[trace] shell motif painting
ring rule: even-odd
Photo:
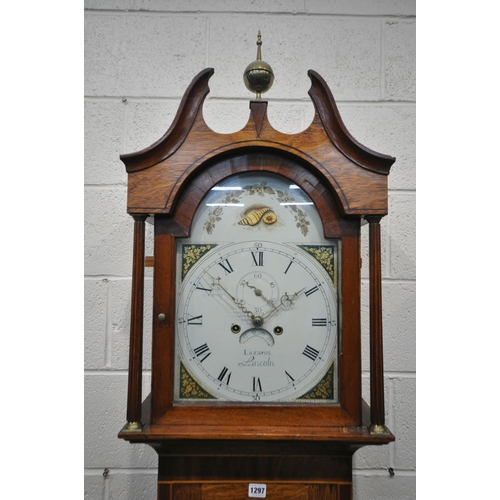
[[[277,217],[270,207],[260,207],[256,208],[253,208],[244,214],[244,217],[237,224],[242,225],[254,226],[260,223],[261,221],[268,225],[272,225],[277,221]]]

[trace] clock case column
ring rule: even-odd
[[[136,362],[142,354],[142,312],[139,302],[132,308],[130,366],[127,423],[118,436],[132,443],[148,443],[159,455],[158,498],[234,498],[229,495],[218,497],[216,492],[219,482],[229,485],[263,481],[273,484],[300,486],[309,496],[299,498],[350,498],[352,494],[352,454],[362,446],[387,444],[395,439],[385,426],[382,347],[380,252],[379,219],[387,214],[387,176],[395,159],[372,151],[358,143],[345,128],[329,88],[316,72],[308,71],[312,84],[309,94],[315,106],[315,117],[309,128],[300,134],[286,135],[274,130],[267,120],[267,101],[251,101],[249,122],[239,133],[218,134],[210,130],[203,121],[202,108],[213,68],[199,73],[185,93],[172,126],[160,140],[145,150],[121,156],[128,173],[128,212],[141,224],[140,216],[154,215],[155,229],[152,371],[152,391],[143,403],[141,419],[137,421],[137,401],[141,399],[141,365]],[[219,180],[248,169],[276,173],[298,184],[311,197],[322,217],[326,236],[342,240],[342,351],[340,357],[340,404],[329,407],[264,405],[259,407],[237,406],[213,408],[188,406],[180,407],[173,404],[173,371],[175,300],[175,240],[188,235],[192,219],[198,203]],[[360,249],[360,227],[363,217],[370,221],[371,410],[361,397]],[[142,297],[143,271],[137,263],[144,260],[141,227],[136,226],[133,278],[133,297]]]

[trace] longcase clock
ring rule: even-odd
[[[202,70],[187,89],[171,127],[159,141],[143,151],[120,156],[128,172],[128,211],[135,220],[127,423],[118,436],[132,443],[147,443],[158,452],[158,499],[242,499],[247,498],[352,499],[352,455],[362,446],[387,444],[395,439],[385,425],[382,345],[380,219],[388,213],[387,177],[395,158],[371,151],[356,141],[344,126],[328,86],[317,72],[309,71],[315,115],[311,125],[302,133],[289,135],[276,131],[267,120],[267,102],[261,98],[273,83],[272,68],[261,59],[259,35],[257,60],[245,69],[244,82],[254,93],[247,125],[237,133],[217,134],[204,123],[202,108],[213,69]],[[370,335],[370,406],[361,396],[360,256],[360,227],[369,223]],[[143,400],[141,390],[145,266],[153,266],[152,392]],[[145,220],[154,219],[154,256],[145,256]]]

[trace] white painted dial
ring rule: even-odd
[[[178,359],[202,388],[218,400],[245,402],[269,402],[292,401],[302,396],[318,384],[337,357],[338,341],[337,294],[330,275],[315,258],[296,245],[269,241],[252,240],[218,245],[206,252],[191,268],[183,280],[177,302],[177,321],[176,332]]]

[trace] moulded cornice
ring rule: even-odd
[[[340,201],[342,214],[351,215],[385,215],[388,209],[387,190],[387,177],[395,158],[371,150],[355,140],[344,125],[332,94],[322,77],[312,69],[308,73],[311,83],[309,94],[316,111],[314,119],[307,129],[295,134],[285,134],[274,129],[267,119],[267,101],[255,100],[250,102],[250,113],[248,122],[240,131],[226,134],[217,133],[208,127],[203,117],[203,102],[210,91],[208,83],[214,72],[214,68],[207,68],[197,74],[185,92],[171,126],[161,138],[149,147],[137,152],[120,156],[129,175],[128,190],[128,209],[130,213],[170,214],[179,195],[196,176],[203,172],[210,163],[230,157],[237,157],[251,150],[280,155],[289,154],[325,179]]]
[[[352,161],[361,167],[377,173],[388,175],[390,171],[390,168],[395,161],[393,157],[376,152],[359,143],[348,131],[342,120],[334,98],[329,88],[323,78],[315,71],[309,70],[308,75],[312,83],[310,90],[308,92],[315,106],[324,128],[335,147]]]
[[[210,90],[208,85],[208,81],[214,73],[214,68],[206,68],[199,73],[193,80],[185,92],[182,99],[175,117],[171,125],[165,134],[157,141],[149,147],[137,152],[121,155],[120,158],[125,165],[128,173],[134,172],[148,168],[166,159],[177,151],[188,135],[193,125],[198,112]]]

